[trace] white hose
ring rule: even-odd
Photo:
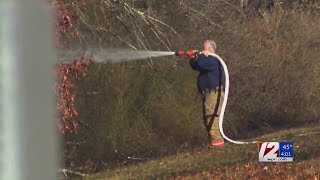
[[[229,91],[229,76],[228,69],[225,63],[221,57],[214,53],[209,53],[210,56],[213,56],[217,58],[220,62],[221,63],[224,70],[225,76],[225,89],[224,96],[222,104],[221,111],[219,117],[219,129],[221,134],[224,139],[232,143],[237,144],[246,144],[257,143],[258,141],[247,142],[237,141],[233,140],[229,138],[224,134],[223,127],[223,119],[227,103]]]

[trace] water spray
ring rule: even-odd
[[[117,63],[142,60],[149,58],[162,57],[167,56],[171,56],[175,55],[175,52],[165,51],[159,51],[137,50],[130,50],[118,49],[114,49],[110,48],[112,49],[91,49],[86,51],[80,50],[58,50],[59,63],[68,64],[73,63],[73,59],[80,57],[91,57],[92,61],[96,63]]]

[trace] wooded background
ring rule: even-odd
[[[230,95],[226,112],[224,128],[227,135],[236,139],[252,137],[281,128],[300,126],[310,123],[319,123],[320,83],[320,32],[320,1],[316,0],[143,0],[54,0],[53,7],[57,9],[57,20],[59,29],[56,35],[59,48],[67,50],[101,48],[116,48],[161,51],[172,51],[190,49],[201,49],[203,40],[210,39],[216,41],[218,47],[217,52],[227,63],[230,73]],[[74,89],[76,106],[78,113],[77,120],[79,127],[76,133],[63,134],[65,155],[64,159],[68,167],[84,166],[93,172],[112,165],[134,161],[127,157],[152,158],[178,152],[184,149],[206,144],[207,138],[202,119],[201,99],[196,88],[196,72],[192,71],[185,59],[172,57],[148,59],[144,61],[115,64],[94,64],[89,67],[86,75],[73,78],[76,85]]]

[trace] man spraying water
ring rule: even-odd
[[[206,40],[203,45],[203,51],[201,52],[190,50],[185,51],[181,50],[175,52],[167,51],[130,50],[118,49],[102,49],[90,51],[82,54],[80,50],[72,51],[59,51],[60,62],[65,64],[72,63],[74,57],[90,55],[91,59],[94,63],[120,63],[126,61],[142,60],[147,58],[156,57],[170,56],[174,55],[179,56],[188,56],[189,57],[191,67],[195,70],[200,72],[198,78],[198,89],[203,98],[203,113],[204,123],[208,132],[210,145],[215,146],[224,146],[224,140],[228,141],[235,144],[246,144],[257,143],[257,141],[247,142],[232,140],[225,135],[223,129],[223,119],[227,104],[229,92],[229,75],[227,66],[223,59],[215,53],[216,49],[216,45],[214,41],[210,40]]]
[[[223,70],[221,64],[217,58],[213,56],[209,56],[209,53],[215,53],[216,49],[216,43],[211,40],[206,40],[203,44],[203,50],[201,54],[191,56],[189,61],[191,66],[193,70],[199,71],[198,79],[197,84],[198,90],[202,96],[203,102],[203,118],[206,129],[208,133],[210,146],[224,146],[224,140],[219,131],[219,125],[218,118],[221,110],[222,100],[224,96],[223,87]]]
[[[157,57],[173,55],[182,56],[188,56],[190,64],[193,70],[199,71],[198,81],[197,83],[198,89],[203,99],[203,116],[204,122],[209,138],[209,144],[212,146],[224,146],[224,138],[230,141],[227,137],[224,136],[222,128],[222,121],[225,107],[223,108],[223,101],[228,99],[223,97],[229,93],[223,93],[222,84],[224,84],[222,78],[224,75],[223,67],[221,63],[223,60],[215,54],[216,48],[215,42],[211,40],[206,40],[203,44],[203,51],[198,53],[197,51],[180,51],[174,52],[158,51],[136,50],[105,49],[97,50],[92,52],[92,60],[96,63],[105,63],[109,62],[114,63],[118,63],[126,61],[130,61],[143,59],[151,57]],[[69,52],[61,52],[65,58],[60,60],[67,64],[67,60],[72,56],[76,55],[77,51],[73,52],[67,51]],[[219,121],[221,121],[221,128],[219,122]],[[220,135],[219,129],[222,133]]]

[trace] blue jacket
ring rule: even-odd
[[[189,61],[192,68],[192,69],[200,72],[198,76],[197,87],[198,85],[198,91],[201,93],[207,89],[209,90],[213,90],[220,85],[224,85],[224,74],[222,65],[216,57],[210,56],[206,57],[205,55],[201,54],[196,57],[198,58],[193,58]]]

